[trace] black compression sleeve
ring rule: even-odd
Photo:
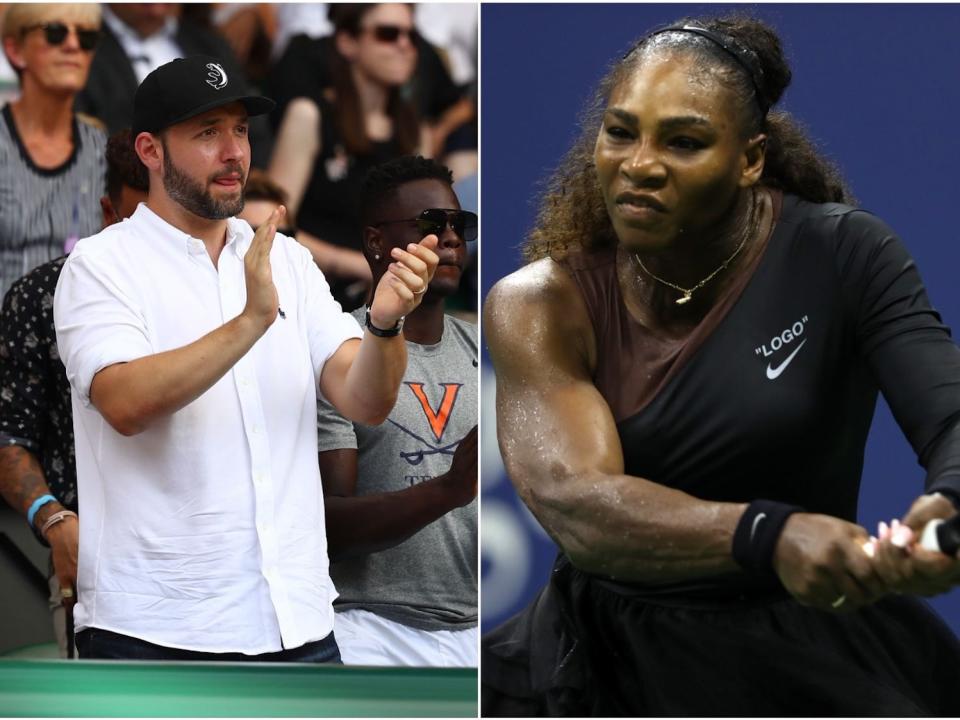
[[[932,307],[917,268],[902,242],[882,221],[865,212],[854,212],[847,217],[842,229],[840,266],[844,281],[847,308],[856,322],[857,343],[894,415],[927,472],[926,489],[928,493],[939,491],[960,498],[960,352],[939,315]]]

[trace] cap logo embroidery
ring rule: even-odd
[[[207,63],[206,68],[211,71],[208,72],[206,82],[212,87],[218,91],[227,85],[228,81],[227,75],[221,65],[217,63]]]

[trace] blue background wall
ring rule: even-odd
[[[535,189],[575,138],[577,116],[610,61],[621,56],[631,41],[651,28],[686,15],[720,14],[737,7],[770,21],[782,34],[795,79],[779,107],[793,113],[839,164],[863,207],[879,214],[902,236],[918,263],[933,302],[949,325],[960,331],[960,232],[954,219],[960,202],[960,50],[960,5],[504,5],[482,6],[482,294],[519,264],[519,245],[533,221]],[[495,439],[493,372],[484,353],[482,466],[483,626],[488,630],[524,606],[545,580],[555,549],[516,497],[502,467]],[[922,489],[923,472],[882,400],[869,439],[860,506],[860,523],[873,531],[878,521],[901,516]],[[960,635],[960,588],[932,603]]]

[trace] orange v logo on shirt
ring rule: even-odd
[[[419,402],[434,435],[439,443],[446,428],[462,383],[441,383],[444,393],[437,411],[432,408],[424,390],[424,383],[407,382],[406,384],[411,390]]]

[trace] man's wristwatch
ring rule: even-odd
[[[388,329],[380,329],[372,324],[371,319],[370,306],[366,308],[365,326],[373,334],[379,337],[394,337],[400,334],[404,323],[404,317],[399,318],[393,327]]]

